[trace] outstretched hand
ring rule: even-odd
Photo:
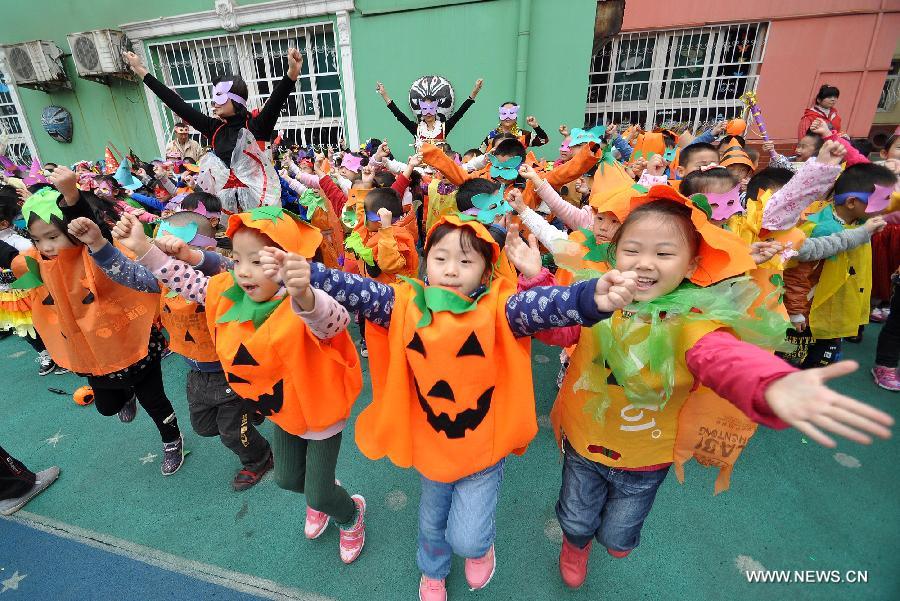
[[[597,280],[594,296],[595,303],[599,311],[609,313],[627,306],[633,301],[636,284],[636,273],[632,271],[623,272],[613,269],[606,273]]]
[[[529,279],[539,274],[542,268],[541,254],[534,234],[529,234],[527,243],[521,238],[519,224],[510,224],[506,237],[505,250],[508,258],[521,275]]]
[[[758,241],[750,244],[750,253],[752,258],[757,265],[765,263],[784,249],[784,246],[780,243],[772,241]]]
[[[841,361],[825,367],[794,372],[775,381],[766,389],[764,396],[771,409],[778,417],[816,442],[827,447],[836,447],[836,442],[822,431],[834,433],[861,444],[870,444],[872,440],[870,434],[886,439],[891,436],[890,427],[895,422],[890,415],[871,406],[836,392],[825,386],[828,380],[849,374],[857,370],[858,364],[853,361]]]

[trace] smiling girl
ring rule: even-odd
[[[557,514],[564,536],[560,559],[560,574],[567,585],[577,589],[584,581],[593,539],[597,539],[614,557],[626,557],[639,543],[642,526],[673,461],[677,472],[693,454],[701,463],[722,466],[716,490],[724,490],[736,456],[756,427],[746,419],[778,429],[792,426],[822,445],[835,446],[824,430],[864,444],[871,443],[870,433],[887,439],[893,419],[883,412],[827,389],[824,382],[857,369],[852,361],[800,372],[759,346],[771,346],[782,340],[787,323],[775,316],[751,320],[746,312],[759,290],[745,278],[734,278],[755,267],[746,244],[734,235],[715,226],[693,202],[667,186],[655,186],[645,195],[631,200],[631,211],[612,240],[614,267],[635,273],[635,303],[592,328],[582,328],[571,364],[550,417],[565,458]],[[736,427],[736,437],[745,441],[728,455],[706,452],[697,416],[720,416]]]

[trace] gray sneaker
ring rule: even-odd
[[[164,476],[172,475],[179,470],[184,460],[183,437],[179,436],[178,440],[168,443],[164,443],[163,447],[164,455],[161,467],[161,471]]]
[[[118,413],[118,416],[121,422],[126,423],[132,422],[135,418],[137,411],[137,401],[135,396],[132,397],[122,408]]]
[[[53,466],[35,474],[36,478],[35,483],[30,490],[21,496],[9,499],[0,500],[0,515],[8,516],[11,515],[20,509],[34,497],[52,484],[58,478],[60,471],[59,467]]]

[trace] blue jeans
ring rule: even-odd
[[[668,473],[669,467],[652,471],[627,471],[608,467],[583,457],[566,440],[562,482],[559,500],[556,507],[557,516],[562,530],[569,542],[582,549],[595,537],[603,546],[616,551],[629,551],[638,545],[642,526],[651,508],[658,489]]]
[[[488,552],[495,538],[495,514],[503,473],[504,459],[493,466],[452,483],[443,483],[421,478],[422,487],[419,508],[419,527],[417,561],[420,571],[429,578],[444,579],[450,573],[452,553],[468,558],[481,558]]]

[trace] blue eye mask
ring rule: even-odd
[[[377,212],[367,210],[365,213],[367,221],[375,223],[381,223],[381,218]],[[392,216],[392,223],[397,222],[401,216]]]
[[[160,238],[166,234],[172,235],[193,246],[204,247],[216,247],[216,241],[208,236],[197,234],[198,226],[196,223],[189,223],[182,226],[174,226],[168,222],[162,221],[156,233],[155,238]]]
[[[490,176],[494,178],[500,178],[508,180],[515,180],[518,176],[518,169],[521,165],[523,161],[522,157],[516,156],[509,158],[502,162],[498,160],[496,156],[492,154],[488,154],[487,159],[490,163]]]
[[[472,197],[472,204],[478,211],[476,217],[478,221],[484,224],[492,224],[497,216],[503,215],[512,211],[512,207],[504,198],[505,186],[501,186],[498,191],[492,194],[481,193]]]
[[[597,126],[588,130],[577,128],[572,129],[570,135],[569,147],[571,147],[590,142],[598,144],[602,144],[606,130],[606,126]]]

